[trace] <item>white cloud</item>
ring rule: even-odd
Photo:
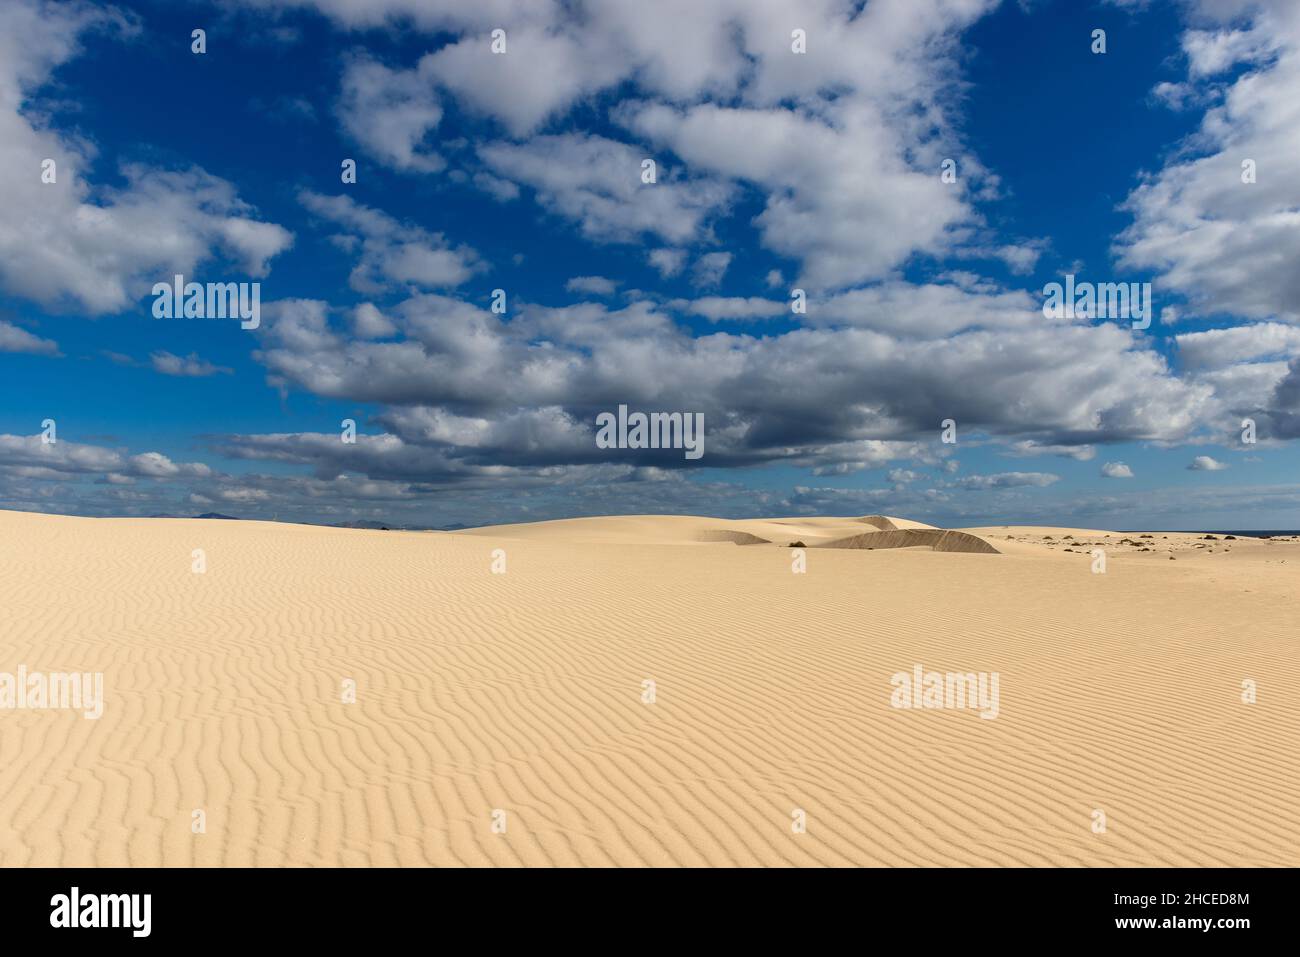
[[[647,255],[647,260],[665,279],[673,277],[680,273],[684,266],[686,259],[686,252],[680,249],[668,248],[658,248],[650,251]]]
[[[217,491],[216,495],[222,501],[240,504],[250,504],[265,501],[269,498],[269,494],[266,490],[249,488],[224,488]]]
[[[708,220],[726,207],[734,192],[729,185],[715,180],[686,178],[679,170],[659,164],[656,183],[642,183],[642,160],[650,157],[643,151],[604,137],[580,133],[537,137],[524,143],[495,142],[479,147],[478,155],[497,175],[530,186],[545,209],[578,224],[584,236],[601,241],[634,242],[647,233],[670,243],[694,242],[708,236]]]
[[[1012,444],[1007,454],[1016,457],[1031,457],[1049,455],[1064,457],[1080,461],[1090,461],[1096,456],[1096,450],[1094,446],[1085,444],[1079,445],[1041,444],[1032,440],[1021,440]]]
[[[970,200],[997,195],[997,181],[962,143],[948,112],[960,101],[960,33],[996,5],[997,0],[919,0],[854,4],[838,0],[661,0],[653,4],[610,2],[571,4],[501,0],[465,6],[397,0],[245,0],[263,7],[312,5],[348,29],[407,21],[429,34],[447,31],[453,39],[397,75],[377,67],[368,90],[395,87],[391,136],[376,135],[394,164],[409,163],[407,148],[436,123],[436,96],[455,99],[462,109],[495,117],[515,140],[484,148],[482,158],[495,176],[534,187],[546,208],[575,221],[593,241],[627,241],[647,231],[676,246],[707,241],[707,214],[728,203],[730,180],[742,180],[766,193],[766,207],[756,223],[768,248],[802,262],[801,284],[823,290],[886,277],[916,254],[942,254],[960,249],[978,218]],[[656,195],[638,190],[627,160],[642,158],[642,150],[597,137],[546,136],[547,124],[631,81],[637,90],[610,109],[613,119],[716,179],[660,182]],[[1030,270],[1040,250],[1032,242],[980,248],[1020,271]],[[805,28],[811,42],[808,56],[790,54],[791,24]],[[960,157],[958,181],[944,184],[938,176],[941,159]],[[505,28],[508,52],[494,56],[488,30]],[[662,149],[653,154],[663,168],[672,165]],[[505,199],[490,180],[479,185]]]
[[[360,339],[371,339],[388,338],[397,334],[397,327],[375,306],[371,303],[361,303],[352,310],[352,327],[355,336]]]
[[[990,284],[979,284],[965,288],[959,283],[933,283],[917,284],[900,281],[890,281],[810,301],[805,322],[814,325],[851,325],[909,338],[926,339],[952,335],[975,328],[996,329],[1023,329],[1042,328],[1051,322],[1044,319],[1040,300],[1026,292],[1004,290]]]
[[[1182,40],[1190,62],[1189,77],[1202,88],[1229,67],[1245,61],[1255,66],[1222,89],[1222,102],[1206,112],[1199,131],[1157,173],[1147,176],[1126,200],[1135,222],[1119,236],[1115,250],[1126,267],[1159,270],[1161,287],[1186,295],[1201,314],[1228,313],[1253,318],[1300,322],[1300,276],[1292,252],[1300,242],[1300,219],[1295,185],[1300,179],[1300,125],[1295,122],[1295,92],[1300,86],[1300,5],[1290,1],[1250,4],[1203,1],[1193,5],[1200,20],[1222,21],[1209,30],[1189,31]],[[1250,160],[1256,168],[1256,183],[1243,183],[1243,164]],[[1244,17],[1248,26],[1233,26]]]
[[[148,452],[128,457],[116,450],[60,438],[54,443],[45,443],[41,434],[26,436],[0,434],[0,468],[11,472],[16,469],[38,470],[45,477],[72,477],[97,474],[104,476],[115,475],[120,479],[124,477],[161,478],[185,477],[202,478],[212,475],[211,469],[203,463],[176,463],[159,452]]]
[[[151,478],[173,478],[178,476],[204,478],[213,474],[207,465],[200,463],[175,463],[168,457],[158,452],[148,452],[133,456],[128,461],[131,474]]]
[[[158,350],[150,354],[150,364],[155,371],[166,375],[180,377],[208,377],[219,373],[232,374],[232,369],[215,365],[193,353],[186,357],[181,357],[164,350]]]
[[[97,187],[85,178],[96,152],[89,142],[52,130],[47,118],[20,108],[48,80],[53,69],[76,55],[78,35],[93,29],[131,30],[131,25],[121,14],[83,4],[39,4],[29,0],[13,0],[0,6],[0,143],[4,144],[6,175],[0,181],[0,283],[8,292],[49,305],[69,304],[92,313],[116,313],[147,292],[152,283],[179,271],[191,277],[197,268],[220,253],[251,275],[264,275],[269,260],[290,246],[293,236],[280,226],[258,220],[229,183],[200,169],[162,170],[135,164],[121,165],[122,186]],[[47,158],[56,161],[57,182],[41,182],[42,162]]]
[[[55,341],[39,337],[9,322],[0,320],[0,352],[24,353],[51,356],[56,356],[60,354],[58,345]]]
[[[1202,103],[1210,94],[1202,90],[1192,83],[1172,83],[1165,80],[1156,84],[1152,89],[1151,94],[1154,99],[1174,111],[1182,111]]]
[[[1188,470],[1201,471],[1215,471],[1227,469],[1229,467],[1227,464],[1220,462],[1209,456],[1204,455],[1200,456],[1196,456],[1193,460],[1187,467]]]
[[[473,4],[460,0],[244,0],[250,6],[271,10],[288,9],[314,9],[329,17],[342,27],[358,30],[412,25],[427,32],[450,30],[481,29],[505,22],[551,22],[557,14],[557,0],[477,0]]]
[[[737,108],[703,104],[680,111],[661,105],[646,106],[629,117],[633,130],[671,148],[691,166],[759,185],[769,193],[765,209],[755,220],[767,248],[803,262],[802,284],[816,288],[839,287],[886,276],[917,252],[940,253],[952,244],[951,229],[971,216],[958,191],[941,184],[937,171],[912,169],[903,160],[904,144],[896,139],[879,112],[864,102],[835,124],[784,109]]]
[[[1255,323],[1240,326],[1182,334],[1175,337],[1181,360],[1189,369],[1222,368],[1239,363],[1268,359],[1280,359],[1300,353],[1300,327],[1279,323]]]
[[[318,300],[270,303],[258,339],[272,385],[380,407],[373,419],[389,432],[349,446],[310,433],[234,437],[238,455],[312,466],[317,476],[291,486],[298,493],[405,500],[438,481],[521,488],[563,474],[671,484],[671,462],[603,463],[590,438],[592,413],[618,402],[703,410],[710,424],[709,465],[780,462],[836,476],[898,462],[955,472],[934,444],[935,423],[950,415],[1015,456],[1057,455],[1089,462],[1102,442],[1182,442],[1254,408],[1277,410],[1276,429],[1296,429],[1300,375],[1283,361],[1296,352],[1295,199],[1300,150],[1286,110],[1296,78],[1294,21],[1281,4],[1184,36],[1190,76],[1163,94],[1185,108],[1213,104],[1200,133],[1129,197],[1136,221],[1118,245],[1128,265],[1162,272],[1164,288],[1190,295],[1196,308],[1237,310],[1267,322],[1178,336],[1184,379],[1174,377],[1160,352],[1125,328],[1044,321],[1037,296],[939,265],[938,279],[913,284],[898,277],[919,256],[1001,260],[1015,272],[1033,269],[1046,244],[990,235],[974,205],[998,190],[954,130],[949,104],[961,103],[957,36],[991,5],[980,0],[850,1],[663,0],[661,4],[414,0],[315,0],[314,5],[346,27],[408,27],[451,34],[451,42],[410,66],[356,57],[345,63],[338,108],[343,127],[381,163],[408,172],[437,173],[448,156],[466,161],[445,180],[507,202],[529,190],[543,209],[595,241],[636,244],[665,279],[686,275],[703,287],[720,286],[731,264],[712,228],[734,209],[752,210],[762,243],[785,259],[766,276],[771,298],[714,295],[665,303],[628,291],[619,303],[541,307],[513,294],[509,321],[451,297],[415,293],[457,287],[488,267],[473,249],[346,197],[302,192],[303,206],[339,229],[334,242],[357,256],[350,284],[376,301],[338,310]],[[0,143],[18,142],[23,163],[51,142],[68,156],[70,201],[28,187],[0,221],[0,279],[98,310],[131,300],[133,284],[174,263],[194,267],[222,254],[259,273],[290,241],[281,228],[258,220],[229,184],[201,171],[128,170],[124,186],[98,190],[76,178],[94,152],[15,106],[14,138],[0,109]],[[77,31],[115,21],[75,4],[49,8],[69,33],[15,19],[33,42],[16,44],[0,34],[1,91],[22,99],[73,53]],[[9,211],[81,225],[54,229],[56,263],[6,241]],[[928,495],[1041,487],[1058,480],[1049,472],[1010,472],[937,481]],[[166,456],[100,452],[105,482],[184,475]],[[445,109],[494,116],[493,143],[432,143]],[[206,500],[275,501],[275,477],[206,478]],[[552,122],[587,101],[621,133],[556,133]],[[688,313],[716,321],[785,317],[794,325],[724,326],[696,339],[673,321]],[[154,352],[153,366],[174,375],[221,371],[198,357]],[[0,347],[55,354],[56,344],[0,322]],[[604,276],[574,276],[564,285],[579,296],[612,296],[620,285]],[[810,27],[810,56],[789,55],[789,19]],[[793,317],[783,296],[788,284],[810,289],[809,314]],[[485,31],[506,25],[511,52],[493,57]],[[1240,185],[1239,154],[1259,160],[1260,183]],[[62,476],[59,459],[1,466]],[[938,179],[939,158],[958,157],[959,183]],[[658,161],[659,183],[640,183],[642,158]],[[892,468],[890,481],[919,484],[919,472]],[[1106,462],[1103,475],[1133,477],[1127,464]],[[1233,0],[1200,11],[1252,12]],[[1227,70],[1244,62],[1254,71],[1239,78]]]
[[[1120,479],[1133,478],[1134,474],[1132,470],[1127,464],[1120,462],[1107,462],[1102,466],[1100,474],[1104,477]]]
[[[959,259],[993,259],[1002,261],[1013,275],[1027,275],[1033,271],[1040,257],[1047,247],[1047,243],[1042,240],[1023,240],[1017,243],[976,245],[954,249],[953,254]]]
[[[759,297],[723,297],[711,296],[688,301],[673,301],[673,306],[707,318],[712,321],[731,320],[750,320],[776,317],[789,312],[789,306],[785,302],[770,300]]]
[[[596,411],[625,403],[646,408],[685,408],[702,411],[710,425],[709,463],[720,466],[778,460],[830,471],[853,471],[879,455],[916,455],[920,441],[934,446],[937,424],[949,416],[998,439],[1033,433],[1036,444],[1083,458],[1074,447],[1124,440],[1179,441],[1219,412],[1209,386],[1174,379],[1161,357],[1130,331],[1113,325],[1051,325],[982,329],[931,339],[896,336],[848,325],[805,328],[759,337],[718,332],[698,339],[673,323],[665,307],[638,301],[614,311],[596,302],[556,308],[521,303],[508,320],[450,297],[423,295],[387,310],[401,337],[383,342],[349,340],[330,327],[324,303],[273,303],[265,307],[259,358],[270,369],[272,384],[354,402],[372,402],[452,422],[523,422],[522,412],[556,408],[589,431]],[[535,446],[524,431],[496,430],[525,444],[475,449],[480,461],[523,462],[539,466],[596,461],[593,444],[576,454],[574,442]],[[693,308],[716,315],[754,311],[745,299],[667,303],[667,310]],[[386,421],[402,438],[413,442],[446,441],[460,432],[408,433],[414,419],[392,411]],[[979,314],[979,296],[970,293],[968,308]]]
[[[1273,45],[1269,36],[1254,29],[1221,29],[1210,30],[1188,30],[1181,39],[1181,46],[1189,62],[1189,73],[1194,79],[1221,73],[1239,63],[1257,61],[1268,55]]]
[[[349,237],[360,237],[361,257],[350,277],[352,287],[363,293],[374,294],[395,285],[410,285],[428,289],[453,287],[462,284],[484,267],[476,252],[466,245],[453,246],[444,235],[401,223],[386,213],[357,203],[346,195],[327,196],[309,191],[299,193],[300,202],[312,213],[343,228]]]
[[[510,181],[485,172],[478,172],[471,178],[474,185],[488,194],[497,201],[503,203],[512,201],[518,198],[520,194],[520,189],[516,184]]]
[[[567,291],[583,294],[608,297],[613,295],[617,289],[620,281],[598,276],[578,276],[569,279],[564,286]]]
[[[425,139],[440,123],[443,112],[434,88],[434,80],[427,72],[423,63],[416,70],[394,70],[366,55],[358,55],[349,61],[343,72],[338,111],[344,127],[354,140],[383,162],[398,169],[429,173],[441,171],[446,165],[442,157],[428,147]]]
[[[693,269],[692,281],[694,285],[707,288],[716,287],[721,284],[723,278],[732,260],[732,254],[724,251],[716,251],[702,255],[697,261]]]
[[[509,25],[506,54],[492,54],[488,35],[474,33],[423,58],[419,69],[434,77],[470,109],[498,118],[515,137],[528,135],[552,115],[572,105],[579,98],[614,83],[627,69],[606,46],[604,35],[597,31],[551,32],[538,27]]]
[[[1060,476],[1051,473],[1021,472],[1009,472],[989,475],[970,475],[949,483],[956,487],[968,489],[992,489],[1022,487],[1046,487],[1060,480]]]

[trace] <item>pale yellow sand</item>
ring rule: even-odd
[[[1106,574],[1090,572],[1098,530],[975,528],[1001,555],[812,548],[865,530],[858,519],[723,520],[640,516],[516,526],[454,534],[339,530],[264,523],[186,520],[97,520],[0,512],[0,670],[103,671],[106,705],[98,722],[67,711],[0,711],[0,865],[680,864],[685,865],[1300,865],[1300,544],[1109,535]],[[891,674],[924,669],[1000,673],[1000,714],[891,708]],[[724,529],[807,546],[807,573],[794,575],[789,547],[698,542],[701,532]],[[191,573],[192,549],[206,551],[207,573]],[[1241,702],[1242,680],[1257,682],[1258,702]],[[341,702],[341,682],[357,681],[357,702]],[[206,812],[206,834],[191,833],[193,810]],[[493,550],[505,551],[506,574],[492,574]],[[806,834],[791,831],[794,810],[806,812]],[[655,704],[642,703],[644,680],[655,681]],[[1106,814],[1106,833],[1092,832],[1094,809]],[[506,833],[493,833],[495,809],[505,811]]]

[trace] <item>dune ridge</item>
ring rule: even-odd
[[[882,531],[890,531],[895,530],[899,527],[888,516],[877,515],[862,516],[858,521],[871,526]]]
[[[999,554],[998,550],[982,538],[962,531],[939,529],[895,529],[897,530],[865,533],[822,543],[817,547],[840,549],[882,549],[928,547],[937,552],[953,552]]]

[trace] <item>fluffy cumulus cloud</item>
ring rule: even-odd
[[[385,23],[410,23],[430,36],[431,49],[412,64],[385,64],[357,54],[343,73],[338,109],[343,128],[374,157],[400,170],[438,172],[445,163],[428,142],[450,100],[471,116],[485,117],[508,137],[479,145],[472,181],[502,200],[520,185],[530,188],[544,208],[579,224],[585,236],[602,241],[627,241],[648,232],[671,244],[709,241],[700,224],[728,204],[740,184],[760,191],[766,204],[756,223],[767,248],[803,263],[803,283],[821,288],[842,287],[886,276],[915,256],[959,250],[977,221],[971,192],[996,189],[996,181],[963,146],[948,111],[960,58],[958,39],[997,0],[920,0],[863,4],[839,0],[718,0],[708,4],[679,0],[648,4],[601,0],[575,5],[542,0],[463,5],[382,0],[245,0],[258,7],[315,7],[343,28],[358,30]],[[626,139],[546,130],[575,109],[628,88],[631,81],[637,90],[610,108]],[[1033,242],[970,251],[1006,260],[1017,271],[1031,268],[1040,250]],[[963,156],[958,182],[942,183],[937,171],[943,158]],[[640,182],[641,160],[649,158],[665,173],[653,189]],[[805,31],[808,55],[792,55],[792,32]],[[504,50],[494,54],[491,30],[505,30]],[[706,283],[720,265],[716,258],[703,265]]]
[[[0,433],[0,471],[10,474],[38,472],[52,476],[118,475],[127,477],[160,478],[184,477],[207,478],[213,471],[204,463],[177,463],[159,452],[148,452],[130,456],[118,450],[88,443],[80,443],[59,438],[56,430],[52,442],[41,434],[26,436]]]
[[[782,316],[789,313],[789,308],[786,303],[758,297],[730,297],[708,296],[689,301],[685,300],[675,301],[674,305],[690,313],[701,316],[715,322],[725,320],[748,321]]]
[[[845,116],[845,128],[780,108],[735,108],[704,104],[680,110],[664,105],[648,106],[631,117],[634,130],[669,147],[694,167],[759,185],[770,198],[757,220],[766,247],[803,263],[801,282],[818,288],[839,287],[888,275],[916,252],[940,252],[952,241],[948,231],[970,215],[958,192],[946,189],[932,170],[912,169],[902,161],[903,144],[887,142],[885,119],[866,106]]]
[[[668,243],[687,242],[707,235],[707,220],[725,206],[733,192],[726,183],[709,179],[689,178],[673,168],[657,169],[654,185],[642,182],[644,152],[609,138],[579,133],[535,137],[526,143],[492,142],[479,148],[479,155],[494,173],[532,188],[544,208],[577,224],[585,236],[598,240],[633,242],[646,233]]]
[[[846,321],[765,336],[721,332],[696,338],[674,320],[674,306],[707,312],[708,304],[635,301],[620,308],[589,302],[559,308],[517,302],[514,316],[499,316],[457,298],[430,294],[412,296],[385,311],[396,334],[382,341],[348,336],[346,312],[319,301],[287,301],[266,305],[257,356],[278,388],[379,405],[383,436],[349,447],[321,437],[229,438],[221,448],[226,454],[362,472],[372,478],[505,475],[484,470],[584,467],[605,463],[678,469],[691,465],[679,451],[599,449],[594,440],[596,415],[625,404],[632,410],[702,412],[707,436],[705,463],[715,467],[787,461],[824,475],[843,475],[901,460],[937,462],[943,455],[938,429],[946,417],[994,436],[1021,436],[1021,454],[1058,454],[1088,459],[1094,443],[1134,439],[1173,441],[1190,435],[1213,399],[1208,387],[1184,384],[1126,328],[1080,324],[1028,325],[987,306],[985,293],[964,293],[949,303],[970,313],[958,335],[927,338],[895,335],[844,305]],[[954,483],[953,488],[980,489],[1049,484],[1051,473],[1017,472]],[[1029,308],[1018,300],[1004,309]]]
[[[1192,369],[1221,368],[1248,362],[1283,359],[1300,352],[1300,327],[1274,322],[1250,324],[1177,335],[1176,341],[1180,357],[1185,366]]]
[[[392,69],[362,53],[350,60],[342,75],[339,112],[344,128],[357,143],[394,168],[429,173],[438,172],[446,166],[443,159],[427,145],[426,138],[438,125],[442,117],[442,108],[429,78],[417,70],[405,71]]]
[[[1183,38],[1190,82],[1218,90],[1220,101],[1206,111],[1199,132],[1159,170],[1149,175],[1126,201],[1135,221],[1119,239],[1117,250],[1126,265],[1159,271],[1162,287],[1186,295],[1194,309],[1206,314],[1234,314],[1256,319],[1300,322],[1300,270],[1296,270],[1293,252],[1300,242],[1300,213],[1296,201],[1296,182],[1300,180],[1300,123],[1296,122],[1295,90],[1300,87],[1300,6],[1290,0],[1197,0],[1187,5],[1201,27],[1187,31]]]
[[[586,33],[580,29],[558,30],[553,27],[512,20],[504,38],[506,46],[504,54],[491,54],[488,38],[475,32],[425,57],[420,64],[472,111],[494,117],[515,137],[533,132],[548,119],[582,97],[607,87],[625,76],[626,64],[617,61],[617,54],[602,32]]]
[[[647,253],[647,262],[660,273],[663,278],[668,279],[681,272],[686,260],[686,250],[665,247],[651,250]]]
[[[269,261],[291,245],[292,235],[281,226],[262,221],[231,184],[198,168],[160,169],[131,163],[121,166],[122,186],[95,185],[86,176],[97,151],[90,141],[52,129],[48,117],[29,109],[29,99],[47,84],[55,68],[77,55],[79,38],[94,31],[128,35],[138,29],[132,20],[113,10],[80,3],[61,4],[16,0],[0,7],[0,135],[7,172],[0,181],[0,281],[9,292],[48,305],[69,305],[91,313],[118,313],[147,292],[152,283],[177,271],[192,275],[196,267],[221,257],[250,275],[265,275]],[[53,169],[53,182],[43,182],[42,169]]]
[[[476,252],[465,244],[453,245],[444,235],[403,223],[383,212],[359,203],[345,195],[328,196],[304,190],[298,198],[306,208],[327,223],[340,228],[339,245],[348,250],[359,245],[359,260],[350,277],[352,288],[365,293],[381,292],[394,285],[433,289],[459,286],[484,267]]]
[[[1300,180],[1300,124],[1296,123],[1295,90],[1300,87],[1300,6],[1288,0],[1183,0],[1189,23],[1181,38],[1187,79],[1168,92],[1180,108],[1203,108],[1199,129],[1171,154],[1163,167],[1147,174],[1125,203],[1133,222],[1118,238],[1114,249],[1123,265],[1156,271],[1158,288],[1187,302],[1167,314],[1174,319],[1205,317],[1219,327],[1181,333],[1176,338],[1177,352],[1189,382],[1212,388],[1222,414],[1215,426],[1224,437],[1236,432],[1244,416],[1256,420],[1261,439],[1285,439],[1295,436],[1290,362],[1300,350],[1300,271],[1295,268],[1293,251],[1300,243],[1300,216],[1294,184]]]
[[[271,387],[352,408],[361,428],[354,444],[316,424],[204,437],[207,450],[239,467],[231,473],[157,453],[0,435],[0,490],[8,501],[38,502],[35,482],[93,483],[103,510],[172,488],[174,506],[414,510],[450,487],[469,511],[509,491],[514,513],[731,507],[738,490],[695,469],[783,464],[820,478],[787,494],[745,489],[746,511],[961,510],[963,500],[1028,502],[1114,442],[1209,443],[1253,417],[1264,440],[1300,435],[1300,287],[1295,264],[1300,148],[1293,99],[1300,82],[1300,6],[1278,1],[1188,0],[1180,77],[1155,99],[1202,115],[1196,134],[1145,175],[1123,205],[1132,219],[1113,249],[1124,266],[1148,271],[1191,319],[1168,348],[1122,324],[1044,318],[1039,295],[1016,287],[1050,249],[1048,241],[994,233],[983,210],[1002,190],[962,135],[962,35],[996,0],[663,0],[657,4],[608,0],[243,0],[257,11],[314,10],[341,32],[337,87],[325,94],[344,141],[421,200],[405,207],[382,192],[294,185],[300,218],[344,257],[347,288],[304,284],[302,298],[263,302],[262,326],[247,337]],[[0,141],[7,157],[34,175],[0,180],[0,285],[21,297],[97,312],[120,312],[160,277],[221,261],[258,276],[293,242],[287,229],[261,219],[232,184],[197,167],[124,166],[111,186],[89,182],[92,143],[54,129],[28,102],[90,33],[132,33],[134,20],[88,5],[15,0],[0,11]],[[508,314],[489,312],[473,280],[510,272],[462,238],[465,210],[481,208],[600,250],[603,260],[550,275],[549,289],[511,288]],[[600,449],[594,440],[596,415],[621,407],[704,415],[705,457],[694,463],[677,450]],[[228,374],[186,344],[123,363],[190,379]],[[963,438],[1016,461],[966,475],[938,433],[953,418]],[[0,351],[58,357],[61,347],[28,321],[0,321]],[[874,470],[889,487],[833,489],[836,479]],[[58,158],[58,184],[39,183],[41,158]],[[377,27],[404,41],[365,53]],[[1128,464],[1105,460],[1102,477],[1133,478]],[[790,52],[793,29],[806,31],[807,56]],[[948,157],[959,162],[956,183],[938,176]],[[976,272],[988,263],[1014,278],[1008,283]],[[506,53],[492,52],[494,29],[505,29]],[[795,287],[805,292],[807,311],[790,310]],[[1216,458],[1197,456],[1190,469],[1221,468]],[[1244,160],[1254,161],[1255,182],[1241,182]]]
[[[618,287],[620,281],[598,276],[577,276],[568,280],[565,285],[566,291],[577,293],[581,295],[591,295],[605,297],[613,295]]]

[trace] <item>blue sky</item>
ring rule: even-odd
[[[639,4],[315,0],[87,5],[17,0],[0,15],[0,209],[0,507],[96,515],[221,513],[309,521],[368,519],[433,527],[637,511],[744,515],[893,513],[949,525],[1020,522],[1175,528],[1291,528],[1300,524],[1295,437],[1300,435],[1300,134],[1293,99],[1300,59],[1300,17],[1295,4],[1218,0],[1139,4],[965,0]],[[1043,287],[1070,272],[1093,282],[1151,282],[1156,319],[1143,331],[1116,317],[1055,321],[1042,316]],[[595,416],[618,407],[704,414],[706,454],[596,447]],[[153,318],[153,285],[179,272],[195,282],[260,282],[262,323]],[[787,308],[793,288],[806,292],[807,314]],[[340,182],[343,159],[357,161],[357,183]],[[657,163],[658,182],[640,182],[642,159]],[[791,52],[791,30],[806,31],[807,53]],[[939,440],[945,418],[957,422],[956,444]],[[506,313],[490,312],[493,289],[506,291]],[[344,418],[357,421],[358,442],[341,440]],[[193,29],[206,30],[206,53],[191,52]],[[41,160],[53,158],[58,178],[42,183]],[[942,160],[956,161],[957,182],[942,182]],[[506,52],[490,52],[495,28],[505,30]],[[1256,423],[1257,442],[1240,441],[1245,418]],[[56,422],[56,443],[41,441],[44,420]]]

